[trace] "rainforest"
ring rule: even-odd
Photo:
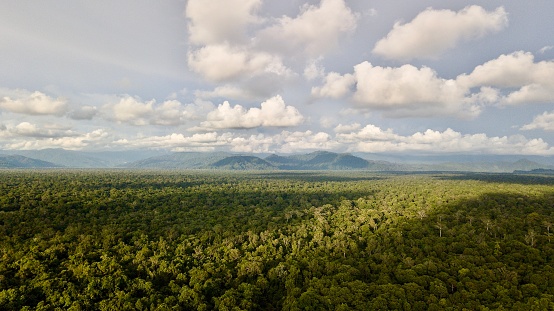
[[[384,173],[361,171],[181,171],[44,169],[40,170],[0,170],[0,309],[5,310],[465,310],[554,310],[554,176],[534,174],[426,173]]]

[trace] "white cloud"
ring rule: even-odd
[[[313,80],[324,76],[324,69],[319,63],[322,59],[323,58],[319,58],[314,60],[309,61],[307,66],[305,67],[303,75],[308,80]]]
[[[329,72],[325,78],[324,85],[321,87],[313,87],[311,91],[312,96],[317,97],[322,97],[339,98],[344,96],[350,93],[353,86],[356,82],[356,78],[350,74],[341,75],[335,72]]]
[[[484,85],[493,87],[504,88],[507,90],[508,94],[502,98],[501,103],[511,105],[529,103],[541,103],[554,101],[554,61],[545,61],[535,62],[533,54],[520,51],[510,54],[502,55],[495,59],[476,67],[470,75],[461,75],[458,80],[469,87]],[[516,90],[510,92],[514,87]]]
[[[154,101],[151,101],[144,103],[138,99],[130,96],[128,96],[119,99],[116,103],[108,104],[103,107],[106,119],[112,119],[118,122],[129,123],[135,125],[145,125],[149,123],[148,119],[152,114]]]
[[[113,143],[116,145],[134,149],[141,148],[153,148],[168,149],[175,152],[192,151],[198,151],[202,152],[207,151],[213,151],[220,147],[232,148],[234,144],[232,142],[235,138],[232,133],[225,133],[219,134],[216,132],[209,132],[205,133],[196,133],[190,136],[187,136],[181,133],[174,133],[162,136],[151,136],[119,139]]]
[[[410,152],[433,153],[474,153],[497,154],[518,154],[541,155],[550,155],[554,154],[554,149],[541,139],[527,139],[520,135],[497,137],[489,137],[485,134],[463,134],[455,131],[450,128],[442,132],[429,129],[423,132],[417,132],[408,136],[404,136],[394,133],[391,129],[383,130],[376,126],[372,125],[368,125],[358,131],[353,131],[350,133],[339,133],[336,138],[338,142],[342,143],[349,146],[350,151],[379,153],[386,152]]]
[[[428,114],[432,115],[445,110],[449,110],[453,106],[458,106],[463,102],[465,90],[459,87],[455,80],[449,80],[438,77],[435,71],[427,67],[418,68],[411,65],[404,65],[400,67],[388,67],[374,66],[367,61],[354,66],[354,74],[341,75],[334,72],[327,74],[323,87],[313,87],[312,96],[338,98],[350,95],[359,107],[374,108],[399,111],[403,108],[408,110],[412,110],[414,114]],[[448,113],[457,112],[457,109],[452,109]],[[351,90],[354,85],[355,89]]]
[[[352,124],[344,124],[346,125],[341,124],[337,125],[334,129],[335,132],[338,133],[346,133],[355,131],[361,128],[361,125],[358,123],[354,123]]]
[[[439,77],[433,69],[426,67],[418,68],[409,64],[398,67],[387,67],[375,66],[368,62],[363,62],[355,66],[353,74],[348,73],[343,75],[333,72],[327,74],[322,86],[313,87],[311,92],[313,97],[348,98],[353,101],[358,109],[380,109],[389,117],[428,117],[440,115],[452,115],[463,118],[471,118],[480,114],[484,106],[492,104],[512,105],[530,103],[543,103],[554,102],[554,61],[535,62],[533,54],[520,51],[501,56],[476,67],[470,74],[462,74],[454,79],[446,79]]]
[[[230,85],[223,85],[217,87],[211,91],[196,91],[194,95],[198,98],[202,98],[206,99],[211,98],[221,98],[236,99],[245,100],[254,99],[256,96],[252,94],[247,90],[236,86]]]
[[[358,126],[352,127],[352,131],[347,131],[347,128],[343,127],[339,129],[337,136],[342,142],[351,143],[359,142],[376,141],[393,141],[402,139],[399,135],[393,133],[391,129],[384,131],[378,127],[370,124],[360,129],[359,128],[361,127],[358,123]]]
[[[459,90],[454,80],[448,80],[437,77],[436,72],[427,67],[418,68],[411,65],[405,65],[396,68],[388,67],[374,66],[366,61],[354,67],[357,86],[356,92],[353,99],[361,104],[373,106],[379,106],[384,108],[408,106],[416,104],[437,105],[459,101],[463,94],[463,90]]]
[[[182,105],[179,101],[175,100],[168,100],[155,107],[153,116],[151,119],[151,124],[158,125],[166,125],[164,126],[173,125],[178,125],[182,123],[184,114],[182,110]]]
[[[276,96],[267,100],[261,104],[260,108],[254,108],[246,109],[240,105],[236,105],[233,107],[226,101],[222,104],[218,106],[216,110],[208,113],[206,121],[202,122],[200,128],[207,129],[242,129],[260,127],[286,127],[299,125],[303,122],[304,118],[297,109],[292,106],[287,106],[280,96]]]
[[[502,6],[489,13],[481,6],[473,5],[456,12],[449,10],[435,10],[430,8],[418,14],[411,22],[404,24],[397,22],[387,36],[376,43],[373,52],[384,57],[392,59],[409,60],[415,58],[433,58],[447,50],[453,48],[462,40],[467,41],[483,37],[488,34],[498,32],[508,25],[508,15]]]
[[[68,105],[66,100],[62,98],[54,98],[37,91],[31,92],[21,89],[12,90],[6,89],[0,89],[0,109],[15,113],[31,115],[50,115],[63,116],[67,111]]]
[[[276,141],[279,145],[277,152],[288,153],[296,153],[304,151],[323,150],[335,150],[340,147],[340,143],[334,140],[328,133],[320,132],[315,133],[309,130],[304,132],[292,132],[284,131],[276,137]]]
[[[198,1],[194,0],[189,2],[186,13],[190,20],[189,27],[189,40],[193,43],[186,59],[189,69],[210,82],[226,82],[227,87],[208,92],[198,92],[204,98],[215,97],[220,94],[231,93],[233,98],[264,98],[277,94],[285,84],[303,73],[306,79],[311,80],[323,75],[323,68],[317,64],[325,53],[337,47],[340,39],[355,30],[358,16],[349,9],[343,0],[322,0],[319,5],[303,5],[299,14],[295,17],[284,16],[274,19],[257,17],[256,12],[261,2],[250,0],[239,3],[234,7],[235,0],[228,2],[217,0]],[[245,90],[238,95],[236,89]],[[224,14],[230,10],[229,16]]]
[[[460,87],[455,80],[439,78],[435,71],[427,67],[418,68],[411,65],[404,65],[400,67],[388,67],[374,66],[366,61],[355,66],[353,76],[356,86],[352,99],[361,108],[375,108],[385,110],[389,116],[401,117],[406,116],[422,116],[426,117],[438,115],[451,115],[472,117],[481,112],[475,102],[465,99],[464,95],[468,90]]]
[[[153,100],[143,102],[140,98],[128,96],[113,98],[112,102],[107,104],[102,107],[102,114],[105,119],[112,120],[121,123],[125,123],[138,126],[151,125],[155,125],[174,126],[179,125],[189,119],[192,119],[196,117],[195,109],[200,108],[193,105],[184,105],[176,100],[168,100],[158,104]]]
[[[391,129],[384,130],[377,126],[369,124],[363,127],[359,125],[349,128],[345,126],[339,127],[334,136],[326,132],[300,131],[288,131],[284,130],[275,134],[243,134],[228,132],[219,134],[216,132],[198,133],[191,136],[175,133],[163,136],[138,137],[118,140],[113,144],[133,148],[164,148],[176,151],[205,151],[223,149],[239,152],[268,153],[294,153],[318,150],[361,152],[379,153],[400,152],[405,152],[425,154],[448,153],[457,153],[543,155],[554,155],[554,149],[541,139],[528,139],[520,135],[496,137],[490,137],[483,133],[471,134],[463,134],[449,128],[443,131],[439,131],[430,129],[409,135],[401,135],[396,133]]]
[[[319,6],[307,5],[303,6],[302,11],[296,18],[284,16],[279,19],[276,25],[267,28],[259,32],[257,39],[260,46],[264,48],[280,52],[286,54],[294,54],[301,51],[311,56],[319,56],[333,48],[337,47],[341,37],[354,31],[357,25],[358,16],[349,8],[343,0],[322,0]]]
[[[234,46],[225,43],[219,44],[208,45],[189,53],[188,58],[189,67],[195,72],[200,74],[207,79],[213,81],[223,81],[238,78],[242,76],[269,73],[286,76],[290,74],[290,70],[283,65],[280,58],[264,52],[255,52],[245,47]]]
[[[545,61],[537,63],[534,62],[534,57],[531,53],[520,51],[512,53],[500,55],[498,58],[488,61],[483,64],[478,66],[468,75],[459,75],[458,80],[469,87],[480,86],[484,85],[496,87],[511,88],[515,88],[538,82],[542,80],[548,80],[554,78],[554,62],[549,62]]]
[[[312,131],[298,132],[281,131],[283,132],[273,135],[266,135],[262,134],[250,135],[239,135],[235,133],[226,133],[218,134],[214,132],[205,133],[188,136],[181,134],[174,133],[166,136],[138,137],[134,139],[122,139],[115,142],[116,145],[125,146],[131,148],[166,148],[176,151],[208,151],[223,147],[228,148],[234,152],[271,153],[271,152],[290,153],[295,153],[310,150],[333,150],[340,146],[339,142],[334,141],[329,134],[322,132],[313,133]]]
[[[256,23],[261,20],[254,14],[261,4],[261,0],[189,0],[186,9],[186,16],[189,20],[189,41],[194,44],[216,44],[224,42],[234,42],[246,40],[245,35],[246,27],[252,23]]]
[[[58,133],[51,135],[53,137],[41,136],[39,137],[35,136],[36,139],[31,140],[16,136],[12,136],[2,147],[6,149],[23,150],[36,150],[48,148],[61,148],[71,150],[77,150],[89,147],[98,146],[105,147],[108,143],[109,133],[102,129],[98,129],[91,132],[82,134],[69,131],[65,136]],[[19,124],[17,128],[15,128],[15,132],[19,131],[19,134],[25,134],[24,136],[32,135],[38,131],[42,132],[43,130],[38,128],[34,125],[30,124]]]
[[[525,125],[520,129],[523,130],[530,130],[541,129],[547,131],[554,131],[554,111],[550,112],[544,112],[543,114],[536,116],[530,124]]]
[[[274,152],[275,141],[274,137],[268,136],[262,134],[259,134],[246,137],[235,137],[230,140],[231,151],[235,152],[252,153],[267,153]]]
[[[25,137],[44,138],[67,137],[77,136],[79,134],[70,130],[51,125],[49,126],[40,126],[27,122],[21,122],[12,128],[8,128],[8,131],[12,133],[14,137],[19,137],[23,136]]]

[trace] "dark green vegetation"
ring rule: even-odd
[[[552,310],[554,306],[554,247],[553,230],[554,178],[546,176],[421,174],[415,175],[380,175],[360,172],[340,173],[302,172],[214,173],[200,171],[172,173],[113,171],[57,171],[0,171],[0,310],[77,310],[282,310],[488,310]]]

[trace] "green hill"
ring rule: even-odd
[[[216,162],[211,165],[211,167],[220,169],[241,170],[264,170],[275,169],[276,167],[264,160],[260,158],[252,156],[230,156]]]
[[[307,154],[284,156],[272,155],[266,158],[265,160],[281,169],[294,170],[338,170],[361,169],[368,169],[371,165],[370,161],[348,154],[341,154],[324,151],[318,151]]]

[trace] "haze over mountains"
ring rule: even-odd
[[[247,154],[238,154],[223,152],[191,152],[137,151],[85,152],[59,149],[0,151],[0,168],[98,168],[156,169],[173,170],[199,169],[238,170],[358,170],[381,171],[457,171],[480,172],[506,172],[554,169],[554,159],[550,157],[526,156],[474,155],[438,156],[425,157],[421,156],[412,156],[336,153],[324,151],[319,151],[303,154],[284,155],[270,154],[261,155]]]

